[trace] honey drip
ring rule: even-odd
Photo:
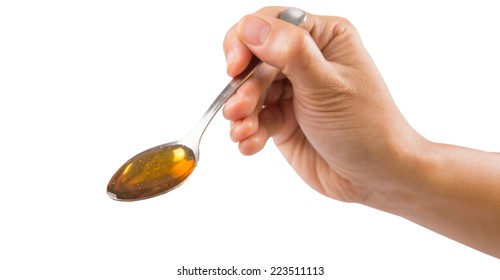
[[[145,151],[137,155],[125,163],[114,175],[109,182],[107,190],[109,195],[114,199],[121,200],[137,200],[159,195],[167,192],[179,185],[190,175],[195,167],[195,157],[193,151],[189,148],[183,145],[163,145]]]

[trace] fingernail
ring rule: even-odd
[[[239,34],[242,40],[247,43],[253,45],[262,45],[270,33],[271,27],[269,23],[256,16],[248,16],[243,19],[241,23],[240,22]]]
[[[235,58],[236,57],[234,52],[232,51],[228,51],[226,55],[226,66],[229,67],[234,60]]]

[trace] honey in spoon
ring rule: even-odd
[[[109,182],[107,189],[108,195],[113,199],[121,201],[134,201],[149,198],[163,194],[181,185],[189,176],[193,171],[199,158],[199,146],[203,133],[216,113],[233,93],[251,76],[261,63],[258,58],[253,57],[246,69],[240,74],[232,79],[211,105],[193,129],[185,137],[178,141],[169,143],[154,147],[136,155],[129,160],[118,169]],[[279,18],[294,25],[298,25],[305,19],[305,14],[302,10],[295,8],[288,8],[280,14]]]
[[[108,186],[108,193],[113,199],[122,200],[134,200],[143,199],[159,195],[168,191],[179,185],[191,174],[195,167],[195,155],[191,149],[181,144],[163,145],[144,151],[128,161],[118,170],[112,178]]]

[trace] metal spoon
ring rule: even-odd
[[[113,199],[121,201],[134,201],[149,198],[163,194],[179,186],[187,179],[194,169],[199,158],[199,147],[202,136],[210,122],[221,107],[228,99],[245,81],[249,79],[262,62],[254,56],[251,60],[249,64],[243,72],[231,80],[207,110],[200,120],[188,134],[180,140],[160,145],[149,149],[134,156],[118,169],[111,179],[107,187],[108,195]],[[280,14],[279,18],[294,25],[298,25],[305,19],[305,12],[297,8],[288,8]]]

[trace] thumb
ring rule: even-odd
[[[301,28],[286,22],[270,16],[253,14],[245,17],[240,21],[237,27],[237,35],[250,51],[262,61],[281,70],[288,78],[292,83],[296,82],[305,85],[309,84],[314,85],[317,79],[323,75],[326,62],[321,52],[307,31]]]

